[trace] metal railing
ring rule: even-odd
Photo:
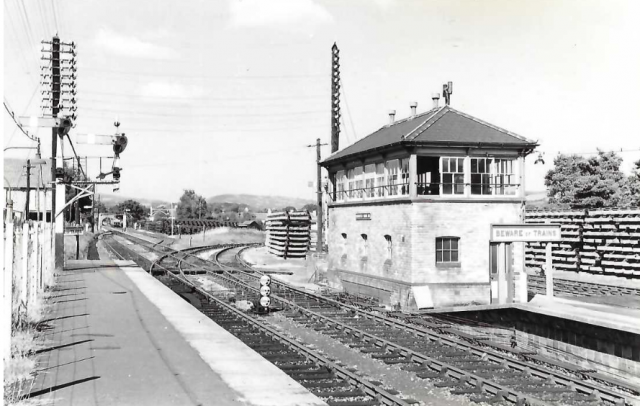
[[[514,196],[521,184],[490,183],[470,183],[448,182],[433,182],[425,183],[415,182],[418,196],[433,196],[464,195],[467,186],[471,186],[470,195],[475,196]],[[328,194],[331,202],[353,201],[402,196],[408,196],[410,193],[410,185],[407,183],[348,189],[340,191],[334,191]]]

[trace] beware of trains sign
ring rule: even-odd
[[[495,224],[491,226],[491,242],[538,242],[561,241],[561,229],[559,224]]]

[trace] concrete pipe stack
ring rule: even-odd
[[[284,258],[305,258],[310,246],[310,237],[311,217],[308,211],[294,211],[290,212],[279,212],[268,214],[266,221],[266,227],[267,233],[265,243],[269,253]]]

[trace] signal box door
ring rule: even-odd
[[[491,304],[500,303],[498,304],[510,303],[514,302],[515,292],[514,267],[513,243],[490,243],[490,272],[491,294]]]

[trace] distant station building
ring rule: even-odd
[[[346,290],[379,298],[382,303],[407,309],[526,301],[526,278],[524,274],[524,243],[499,245],[490,241],[490,225],[521,223],[525,198],[524,159],[537,146],[535,142],[459,111],[449,106],[438,106],[439,97],[434,97],[432,110],[418,114],[415,103],[411,105],[411,117],[394,121],[395,112],[391,111],[389,124],[351,145],[334,153],[321,163],[329,172],[329,193],[327,236],[329,267],[339,274]],[[498,297],[498,268],[503,277],[514,282]]]

